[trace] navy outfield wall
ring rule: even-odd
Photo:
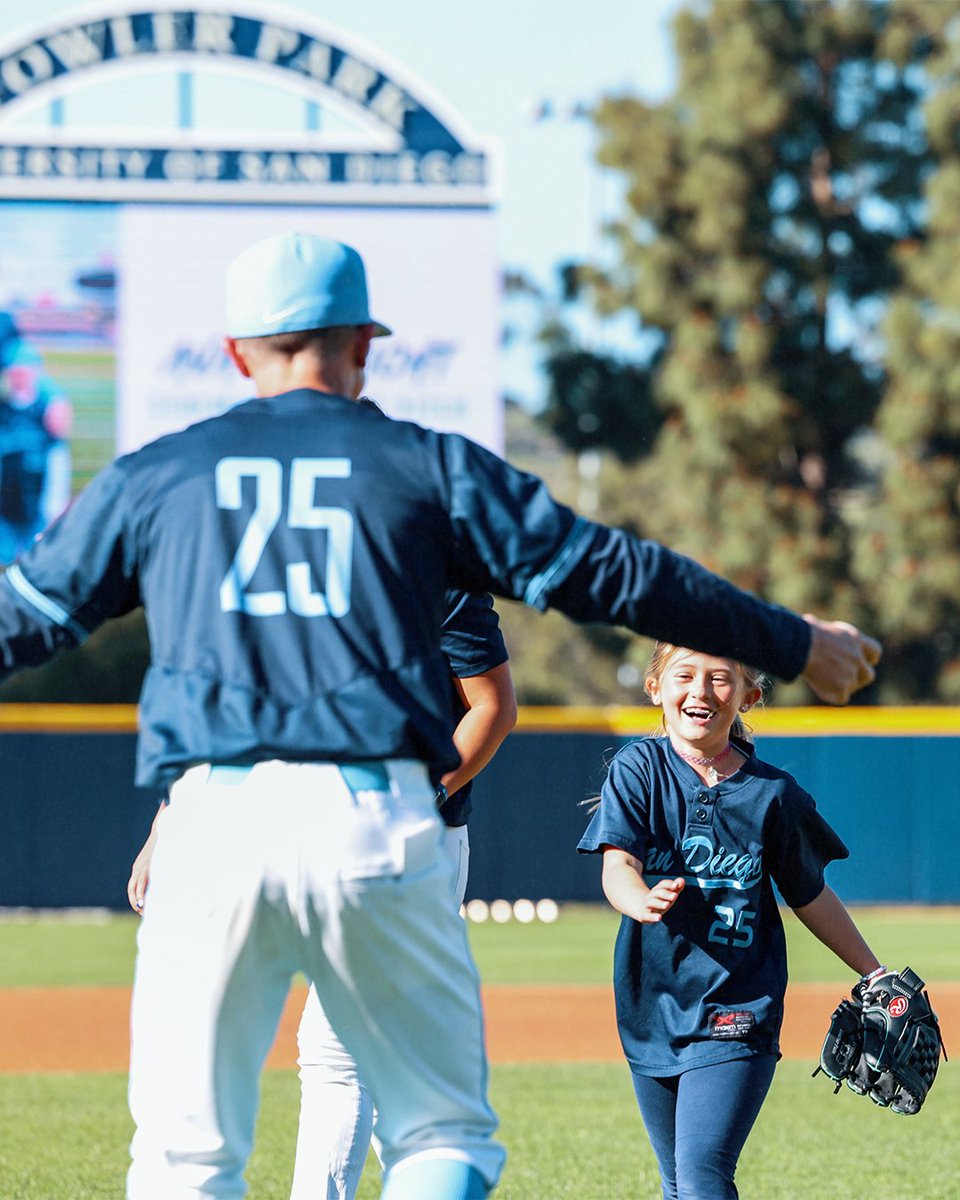
[[[794,774],[847,844],[851,858],[828,866],[827,881],[844,900],[853,903],[960,903],[960,803],[955,782],[960,765],[960,737],[764,736],[757,739],[760,754]],[[471,850],[468,898],[518,898],[590,901],[601,899],[599,855],[576,855],[575,848],[589,816],[579,802],[598,793],[604,774],[603,765],[630,738],[592,733],[519,733],[512,734],[476,786],[475,812],[470,825]]]
[[[955,780],[960,777],[960,709],[814,709],[769,709],[754,721],[759,753],[795,775],[850,847],[851,858],[828,868],[828,881],[846,902],[960,903],[960,807]],[[89,707],[0,705],[0,907],[126,907],[125,887],[131,861],[146,836],[156,808],[157,796],[134,788],[135,710],[124,706]],[[583,802],[598,794],[609,758],[627,741],[650,730],[655,720],[650,709],[523,709],[518,727],[476,783],[468,898],[600,901],[599,857],[576,855],[575,846],[589,817]]]

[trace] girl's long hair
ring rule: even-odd
[[[657,642],[644,674],[644,689],[648,696],[650,685],[660,686],[669,662],[675,655],[689,649],[664,642]],[[736,660],[729,660],[735,665],[747,689],[759,688],[761,693],[760,705],[769,689],[768,676],[757,669]],[[738,714],[731,727],[731,736],[750,744],[753,742],[751,727]],[[666,726],[662,719],[659,729],[661,736],[666,736]]]

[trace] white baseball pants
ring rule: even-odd
[[[354,1200],[367,1158],[374,1124],[374,1104],[369,1090],[360,1077],[356,1063],[334,1031],[321,1006],[315,988],[311,984],[298,1030],[301,1102],[294,1176],[289,1200]],[[452,894],[448,899],[458,913],[466,892],[469,856],[467,826],[443,828],[442,849],[451,867]]]
[[[260,1072],[276,1032],[292,976],[299,969],[312,980],[332,1026],[359,1066],[376,1103],[385,1170],[438,1160],[471,1165],[493,1187],[505,1155],[493,1138],[497,1121],[486,1099],[487,1072],[478,985],[462,921],[449,901],[450,869],[440,850],[441,828],[423,764],[395,761],[370,765],[375,785],[349,788],[340,769],[330,764],[261,763],[249,768],[196,766],[173,785],[152,865],[150,900],[141,925],[132,1010],[130,1108],[136,1125],[127,1184],[127,1200],[234,1200],[247,1194],[243,1173],[252,1145]]]

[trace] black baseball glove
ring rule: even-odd
[[[850,1089],[899,1114],[910,1115],[918,1113],[935,1079],[941,1053],[946,1057],[937,1017],[924,990],[924,981],[908,967],[898,974],[883,970],[861,979],[852,991],[853,1002],[844,999],[834,1011],[815,1074],[822,1071],[836,1083],[836,1092],[844,1081]]]

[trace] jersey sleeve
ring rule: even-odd
[[[458,678],[469,678],[484,674],[508,661],[508,653],[500,628],[498,616],[489,592],[479,594],[453,590],[446,593],[447,613],[441,626],[441,648],[449,664],[451,674]]]
[[[631,746],[617,756],[611,763],[601,791],[600,801],[577,847],[579,853],[600,853],[605,846],[614,846],[640,858],[645,854],[649,838],[649,814],[650,780],[648,765],[636,754]]]
[[[42,663],[60,649],[81,644],[107,618],[125,614],[140,604],[135,555],[127,531],[122,459],[99,474],[70,507],[0,579],[0,652],[5,670]]]
[[[453,561],[456,586],[475,592],[485,591],[523,601],[543,610],[547,607],[542,595],[542,575],[553,572],[579,538],[579,520],[571,510],[555,501],[544,483],[535,476],[516,470],[492,453],[459,435],[444,435],[440,441],[449,492],[449,512],[455,538]]]
[[[546,602],[580,621],[612,620],[648,637],[745,662],[786,681],[798,677],[809,656],[811,632],[806,622],[790,611],[741,590],[693,561],[655,542],[638,538],[625,531],[585,521],[576,547],[564,570],[556,572],[545,593]]]
[[[779,827],[772,841],[770,873],[785,903],[794,910],[810,903],[823,891],[825,867],[832,861],[849,858],[849,852],[844,842],[817,810],[813,798],[797,786],[792,785],[779,812]]]
[[[555,608],[577,621],[618,624],[649,637],[743,661],[788,681],[800,675],[809,656],[811,632],[806,622],[788,610],[746,593],[697,564],[657,543],[586,520],[554,500],[542,480],[519,471],[465,438],[447,434],[442,441],[451,495],[451,514],[457,541],[455,560],[459,585],[510,597],[540,609]]]

